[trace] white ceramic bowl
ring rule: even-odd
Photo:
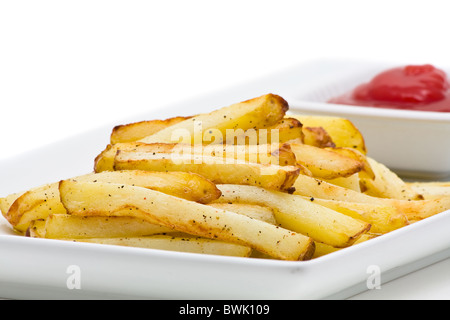
[[[349,68],[346,72],[334,73],[331,67],[329,73],[316,77],[315,81],[306,86],[292,90],[288,99],[291,112],[318,115],[327,115],[344,117],[352,121],[358,128],[364,136],[369,155],[386,165],[404,177],[437,180],[444,180],[450,178],[450,113],[414,111],[342,105],[327,103],[330,98],[343,94],[353,89],[359,84],[369,81],[376,74],[394,65],[368,64],[362,66],[359,63],[357,68]]]

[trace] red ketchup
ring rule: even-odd
[[[440,70],[429,64],[423,65],[411,65],[389,69],[377,75],[369,82],[360,85],[350,92],[341,96],[330,99],[328,102],[339,104],[365,106],[384,108],[425,111],[444,112],[450,112],[450,86],[444,71]]]

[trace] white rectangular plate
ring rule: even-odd
[[[346,298],[366,290],[366,284],[373,266],[381,270],[383,283],[450,256],[450,235],[447,231],[450,224],[450,212],[446,212],[415,224],[361,244],[312,261],[296,262],[202,255],[155,250],[27,238],[14,235],[4,219],[0,219],[0,296],[7,298],[30,299],[87,299],[91,298],[132,299],[309,299]],[[92,171],[94,157],[106,146],[113,124],[95,130],[0,163],[0,196]],[[173,106],[151,114],[139,115],[123,121],[154,119],[203,112],[270,92],[282,95],[290,89],[310,80],[321,71],[330,67],[330,62],[323,61],[299,66],[251,83]],[[79,288],[72,286],[74,271],[80,276]]]

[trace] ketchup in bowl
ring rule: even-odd
[[[359,85],[352,91],[341,96],[330,99],[328,102],[339,104],[365,106],[384,108],[425,111],[444,112],[450,112],[450,86],[445,72],[429,64],[423,65],[410,65],[389,69],[375,76],[370,82]]]

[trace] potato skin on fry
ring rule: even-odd
[[[335,179],[341,177],[348,177],[359,172],[364,168],[364,164],[360,161],[340,154],[340,153],[333,152],[333,149],[325,149],[303,144],[291,143],[291,149],[296,157],[297,163],[304,166],[316,177],[326,179]]]
[[[364,138],[362,134],[354,124],[349,120],[345,118],[330,116],[299,115],[298,115],[289,115],[303,123],[304,128],[312,127],[313,128],[322,128],[330,138],[335,147],[345,147],[354,148],[364,154],[367,154],[367,150]],[[313,135],[318,133],[311,132]],[[331,144],[327,147],[333,147]]]
[[[188,119],[192,117],[183,117],[175,117],[163,120],[155,120],[141,121],[124,125],[119,125],[113,128],[110,139],[111,144],[134,142],[144,138],[173,125]]]
[[[303,130],[303,142],[307,145],[309,145],[321,148],[330,147],[336,147],[336,145],[333,141],[332,137],[328,134],[326,130],[321,127],[303,127],[302,132]]]

